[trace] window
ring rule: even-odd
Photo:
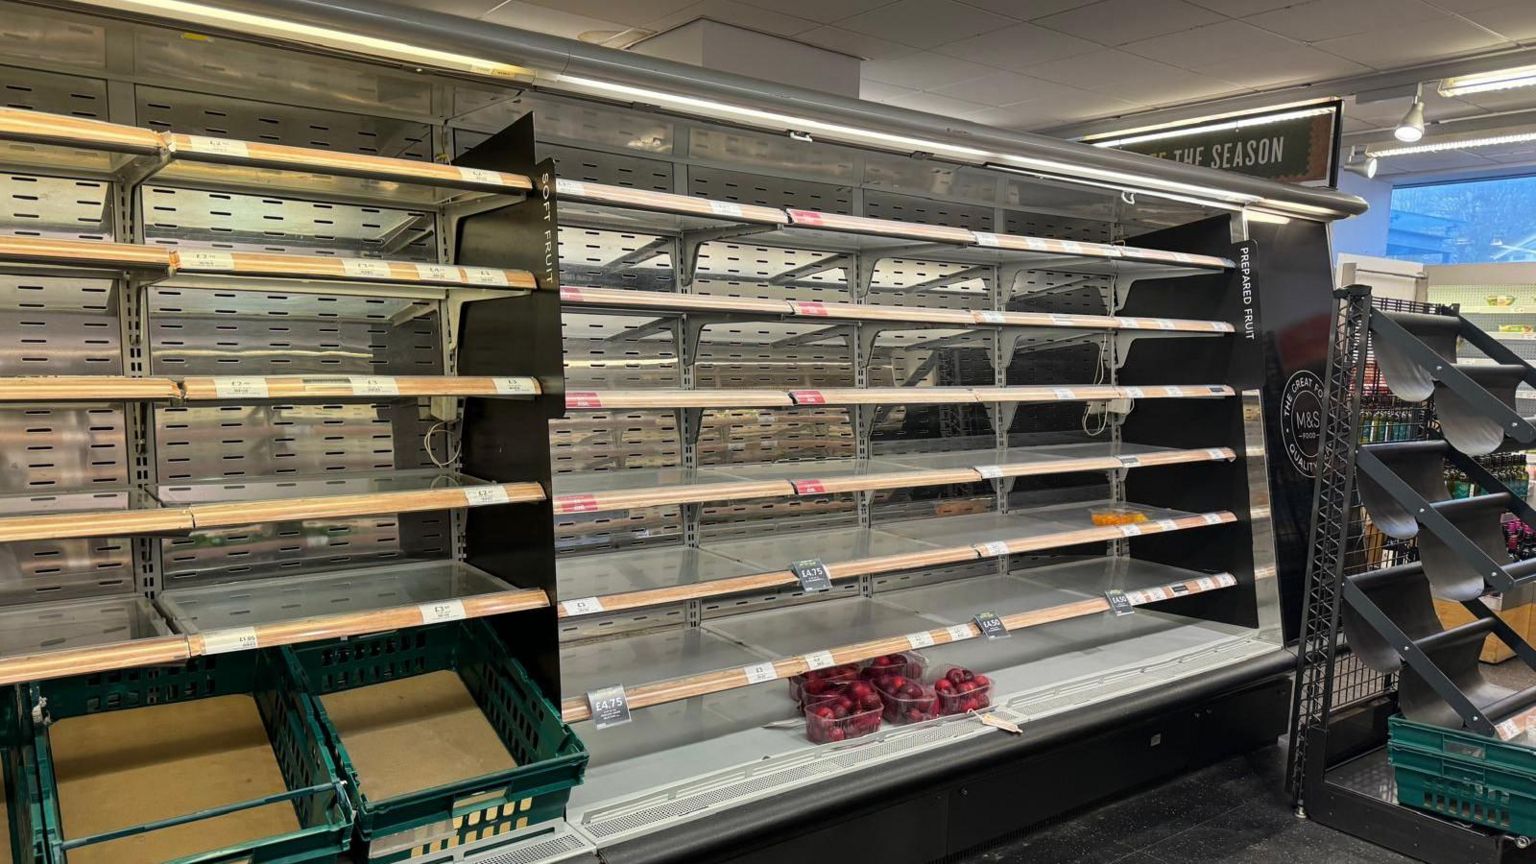
[[[1392,192],[1387,256],[1433,264],[1449,264],[1536,261],[1536,177],[1515,177],[1395,188]]]

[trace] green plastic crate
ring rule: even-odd
[[[353,857],[371,864],[387,864],[487,840],[563,816],[570,791],[582,781],[588,757],[584,746],[483,620],[467,620],[330,642],[293,646],[283,649],[315,703],[317,713],[355,802],[359,848]],[[321,695],[442,670],[455,670],[519,767],[481,777],[377,801],[370,798],[320,700]]]
[[[8,824],[4,826],[9,839],[11,860],[17,864],[45,864],[47,837],[43,826],[37,769],[27,724],[19,708],[21,696],[19,687],[0,688],[0,776],[3,780]]]
[[[238,861],[242,864],[333,864],[348,847],[353,813],[310,703],[282,656],[275,651],[247,651],[193,659],[182,666],[155,667],[73,677],[27,685],[27,705],[43,704],[50,721],[89,714],[244,693],[253,696],[290,794],[298,790],[316,790],[290,799],[301,828],[296,831],[182,857],[164,864],[209,864]],[[33,734],[40,784],[42,817],[47,833],[51,864],[68,864],[68,853],[82,838],[64,837],[47,728],[39,724]],[[176,818],[177,823],[221,815],[229,807]],[[171,827],[162,821],[148,830]],[[255,807],[271,800],[246,802]]]
[[[1418,723],[1396,716],[1389,719],[1388,756],[1396,778],[1398,801],[1403,805],[1482,825],[1513,835],[1536,836],[1536,753],[1530,748],[1465,731]]]

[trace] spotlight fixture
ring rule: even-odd
[[[1376,157],[1367,154],[1360,145],[1354,145],[1351,154],[1344,166],[1345,170],[1372,180],[1378,171],[1379,161]]]
[[[1414,100],[1407,112],[1394,130],[1394,136],[1398,141],[1410,144],[1415,143],[1422,139],[1425,127],[1424,112],[1424,104],[1422,98],[1422,84],[1415,94]]]

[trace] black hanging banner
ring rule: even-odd
[[[1085,142],[1169,160],[1286,182],[1336,184],[1335,160],[1342,102],[1336,102],[1250,114],[1219,120],[1146,130],[1142,132]]]

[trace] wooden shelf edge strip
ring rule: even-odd
[[[183,273],[351,281],[378,283],[444,285],[453,287],[466,286],[491,289],[534,290],[538,284],[529,271],[418,262],[410,262],[208,249],[177,249],[171,255],[172,275]]]
[[[683,215],[691,215],[723,220],[775,225],[787,224],[790,218],[784,211],[777,208],[723,201],[561,178],[556,181],[556,196],[600,205],[647,210]]]
[[[443,397],[529,398],[541,395],[542,389],[537,379],[525,376],[488,377],[484,376],[292,375],[288,376],[191,376],[181,382],[182,398],[190,402],[250,399],[350,398]]]
[[[413,512],[491,505],[537,502],[544,499],[543,489],[537,482],[457,486],[433,489],[349,494],[189,505],[186,509],[192,516],[194,529],[228,527],[267,522]]]
[[[10,235],[0,235],[0,260],[28,264],[115,269],[145,269],[170,273],[173,261],[172,252],[167,249],[142,245],[107,242],[25,237]]]
[[[751,680],[740,666],[626,688],[630,708],[642,708],[730,690],[805,673],[811,668],[803,655],[771,661],[773,679]],[[834,664],[851,663],[912,649],[920,643],[926,645],[944,644],[980,637],[975,627],[947,627],[845,645],[829,650]],[[1095,597],[1002,617],[1002,623],[1010,631],[1101,613],[1111,608],[1107,597]],[[1128,592],[1127,598],[1132,605],[1144,605],[1174,596],[1187,596],[1230,587],[1237,581],[1229,574],[1218,574],[1209,577],[1173,582],[1136,592]],[[570,697],[561,702],[562,718],[568,722],[577,722],[591,717],[585,697]]]
[[[0,543],[119,536],[178,532],[192,530],[193,522],[190,512],[183,508],[137,510],[80,511],[0,517]]]
[[[30,110],[0,107],[0,140],[44,145],[151,155],[158,154],[163,146],[160,136],[151,130],[104,121]]]
[[[147,666],[186,662],[191,656],[187,637],[178,635],[140,640],[112,645],[83,647],[0,659],[0,686],[51,679],[91,672],[105,672]]]

